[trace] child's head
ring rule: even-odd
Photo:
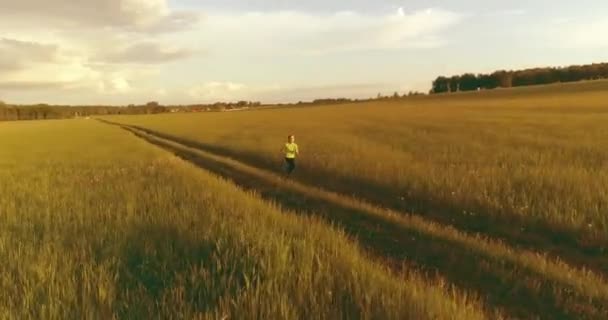
[[[288,135],[287,140],[290,144],[291,143],[295,142],[295,136],[293,135]]]

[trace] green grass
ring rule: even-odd
[[[315,218],[307,218],[283,211],[242,190],[134,137],[123,130],[92,121],[64,121],[4,123],[0,126],[0,288],[0,318],[39,319],[102,318],[167,318],[250,319],[353,318],[376,319],[481,319],[489,317],[478,300],[445,284],[426,280],[413,271],[397,274],[374,262],[344,235]]]
[[[412,213],[471,232],[478,232],[504,240],[511,244],[557,255],[574,263],[598,270],[608,269],[604,258],[608,241],[608,171],[605,165],[608,161],[608,81],[592,82],[414,98],[393,103],[368,103],[339,106],[265,110],[246,112],[165,115],[111,118],[117,121],[142,127],[197,143],[203,148],[265,169],[278,170],[281,157],[278,151],[288,134],[295,134],[302,152],[298,177],[300,181],[360,197],[390,208]]]

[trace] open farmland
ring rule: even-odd
[[[606,165],[608,158],[608,106],[608,82],[603,81],[465,94],[412,98],[404,101],[241,112],[107,118],[144,138],[236,183],[288,208],[319,216],[342,228],[388,265],[407,263],[482,297],[483,302],[516,317],[602,318],[606,311],[602,301],[608,293],[603,284],[608,268],[606,254],[608,227],[608,173]],[[278,151],[286,135],[296,134],[302,153],[296,178],[289,184],[271,181],[279,170],[281,157]],[[594,296],[589,304],[578,299]],[[572,287],[583,290],[572,295]]]
[[[13,319],[171,318],[176,317],[208,319],[249,318],[255,319],[346,318],[481,319],[488,315],[479,302],[437,281],[427,281],[415,272],[396,274],[373,262],[342,234],[314,218],[301,217],[292,212],[282,211],[258,198],[116,128],[94,121],[64,121],[3,123],[0,129],[0,218],[0,318]]]
[[[117,121],[150,130],[170,138],[177,138],[218,154],[230,156],[243,162],[273,171],[278,170],[281,156],[278,151],[286,135],[292,133],[296,135],[303,151],[297,180],[371,201],[382,206],[414,214],[468,231],[483,233],[516,245],[555,253],[587,266],[608,270],[608,263],[604,256],[608,238],[608,134],[608,81],[585,83],[490,91],[477,94],[462,94],[413,98],[406,101],[249,112],[113,118]]]
[[[608,37],[608,0],[570,1],[447,1],[145,0],[0,0],[0,269],[0,320],[171,320],[608,320]]]
[[[608,126],[608,82],[598,82],[439,96],[415,97],[398,101],[244,112],[105,117],[101,119],[0,123],[0,299],[0,318],[129,318],[272,319],[489,319],[512,318],[537,319],[608,319],[608,262],[605,249],[608,242]],[[295,134],[302,153],[293,180],[280,176],[280,148],[287,134]]]

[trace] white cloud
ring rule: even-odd
[[[553,25],[548,28],[544,28],[542,36],[549,40],[552,46],[560,48],[589,49],[595,49],[608,48],[608,38],[602,35],[608,34],[608,17],[595,18],[583,20],[571,19],[558,21]]]
[[[429,9],[409,13],[400,7],[396,12],[384,15],[374,15],[349,11],[320,15],[311,13],[286,11],[278,12],[255,12],[240,14],[221,14],[208,16],[204,23],[203,37],[212,49],[233,50],[243,49],[267,53],[304,54],[321,54],[346,51],[436,47],[442,45],[444,40],[439,33],[459,22],[463,16],[450,11]]]
[[[13,81],[15,80],[8,81],[4,81],[0,80],[0,90],[24,91],[29,91],[33,90],[37,91],[41,90],[60,89],[60,90],[65,89],[65,84],[60,83],[56,82],[30,81]]]
[[[153,66],[114,65],[105,63],[91,63],[90,55],[86,49],[65,48],[58,45],[9,39],[0,39],[0,71],[0,89],[17,91],[30,90],[45,90],[54,89],[59,91],[74,90],[81,90],[105,94],[123,94],[135,91],[134,85],[158,75],[158,70]],[[157,53],[154,59],[169,58],[178,58],[170,55],[165,57]]]
[[[37,88],[65,88],[76,82],[81,81],[95,73],[94,71],[84,65],[84,60],[80,56],[72,54],[71,52],[64,50],[58,45],[27,41],[23,41],[5,38],[0,40],[0,67],[4,72],[0,73],[0,80],[5,88],[10,87],[17,90],[21,86],[26,90],[33,90]]]
[[[0,84],[4,90],[16,91],[55,90],[57,96],[68,90],[105,94],[123,94],[135,92],[145,82],[150,83],[149,78],[142,76],[156,65],[189,57],[196,51],[171,44],[171,32],[191,28],[198,17],[196,12],[172,11],[165,0],[59,0],[53,1],[31,0],[0,0]]]
[[[310,99],[328,96],[351,96],[359,91],[366,96],[376,95],[377,86],[325,86],[313,87],[287,80],[285,86],[256,84],[255,78],[271,77],[270,75],[254,76],[229,63],[235,59],[251,61],[260,56],[271,59],[277,55],[293,60],[294,67],[302,56],[321,55],[356,51],[438,47],[445,43],[443,33],[462,19],[461,15],[446,10],[426,10],[409,12],[402,8],[383,15],[346,11],[329,14],[290,11],[272,12],[211,12],[198,24],[198,12],[172,10],[167,0],[61,0],[52,1],[32,0],[0,0],[0,49],[0,89],[15,93],[23,90],[51,92],[49,100],[61,101],[61,97],[82,97],[96,101],[131,101],[149,97],[170,101],[258,100],[269,101]],[[203,50],[210,63],[200,60],[197,66],[192,65]],[[282,77],[281,72],[269,66],[269,73]],[[234,81],[208,81],[226,77]],[[162,65],[169,62],[175,63],[175,69]],[[165,72],[173,76],[163,78],[160,72]],[[207,66],[213,74],[206,73]]]
[[[481,13],[481,16],[492,17],[500,18],[501,17],[510,17],[523,16],[529,13],[524,9],[504,9],[502,10],[492,11],[488,11]]]
[[[197,21],[198,16],[190,12],[171,11],[166,0],[56,0],[52,1],[38,0],[0,0],[1,14],[4,20],[13,24],[29,26],[33,24],[54,28],[71,28],[75,27],[84,28],[90,27],[94,28],[103,27],[128,29],[134,31],[154,31],[173,30],[177,27],[185,27]]]
[[[33,63],[46,63],[53,62],[59,59],[58,48],[56,45],[51,45],[5,38],[0,38],[0,70],[5,71],[16,71],[24,68]]]
[[[187,90],[187,99],[179,100],[184,103],[210,103],[218,101],[235,101],[239,100],[260,101],[267,103],[309,101],[320,98],[339,98],[343,97],[360,98],[366,98],[375,97],[377,93],[392,94],[395,90],[399,90],[399,86],[393,86],[382,83],[360,83],[341,85],[294,86],[287,87],[276,84],[268,85],[248,85],[240,83],[211,81],[200,85],[194,86]],[[174,92],[166,95],[165,97],[179,99],[179,94]]]
[[[188,90],[188,94],[191,98],[208,101],[225,100],[233,100],[242,99],[247,96],[252,89],[243,84],[231,82],[208,82],[200,85],[194,86]]]
[[[101,61],[113,63],[125,63],[148,64],[153,64],[169,62],[189,57],[193,54],[192,50],[177,47],[161,43],[146,41],[127,45],[123,47],[101,55],[99,58]]]
[[[120,77],[109,77],[109,78],[98,81],[97,88],[99,93],[108,94],[117,94],[126,93],[132,90],[132,88],[128,80],[124,78]]]

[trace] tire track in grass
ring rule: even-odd
[[[563,260],[572,265],[588,269],[608,277],[608,256],[606,252],[606,240],[596,239],[579,234],[573,229],[563,226],[549,224],[539,221],[530,221],[514,216],[498,216],[490,214],[482,208],[475,209],[476,214],[467,214],[468,208],[454,205],[443,200],[430,199],[426,196],[412,194],[404,196],[400,195],[388,186],[361,179],[355,176],[336,175],[326,172],[319,172],[306,168],[300,168],[297,180],[306,184],[315,185],[320,180],[323,188],[360,199],[379,207],[421,216],[425,219],[456,228],[471,234],[479,233],[497,240],[503,241],[514,247],[536,251]],[[133,125],[132,127],[165,139],[171,140],[193,148],[230,158],[237,159],[241,162],[260,169],[274,171],[277,163],[272,164],[255,155],[172,135]],[[331,180],[324,179],[330,174]]]
[[[413,265],[431,275],[439,275],[454,285],[478,295],[489,306],[514,318],[551,319],[595,319],[608,318],[608,285],[602,277],[591,272],[574,268],[560,261],[526,250],[517,250],[500,242],[490,240],[479,235],[472,236],[450,227],[427,221],[422,218],[382,209],[353,198],[285,179],[278,175],[234,160],[185,145],[134,127],[116,124],[153,144],[172,152],[204,169],[224,177],[246,189],[253,190],[262,197],[299,212],[316,215],[342,228],[371,253],[396,269],[404,264]]]

